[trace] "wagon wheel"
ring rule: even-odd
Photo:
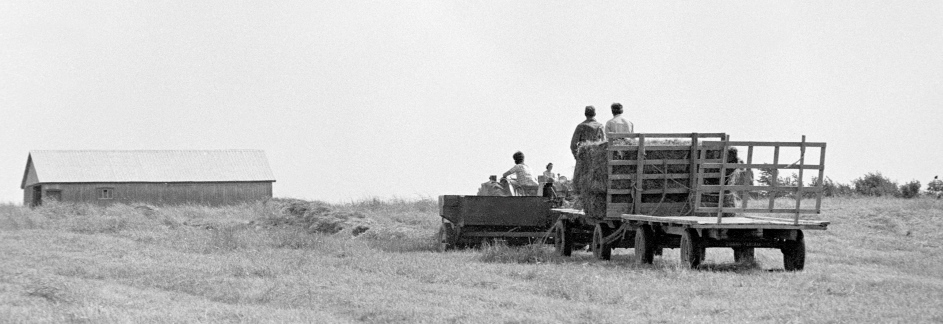
[[[442,223],[438,233],[438,250],[443,252],[455,248],[457,239],[457,233],[452,223]]]
[[[755,249],[752,247],[733,247],[734,254],[734,258],[735,262],[740,263],[751,263],[755,262]]]
[[[605,244],[604,239],[608,235],[610,231],[607,225],[600,223],[596,225],[593,235],[592,242],[592,248],[594,256],[598,259],[603,260],[611,260],[611,246]]]
[[[682,265],[691,268],[697,268],[702,260],[702,248],[698,234],[694,229],[688,228],[683,232],[681,240],[681,253],[680,251]]]
[[[572,236],[571,231],[568,225],[569,222],[563,220],[559,220],[555,226],[555,230],[554,241],[555,249],[557,254],[563,256],[570,256],[572,252],[573,247]]]
[[[785,246],[781,248],[782,254],[783,252],[784,267],[786,271],[800,271],[804,269],[804,266],[806,254],[806,250],[804,242],[804,235],[801,230],[797,230],[795,241],[787,241]]]
[[[654,234],[650,225],[642,225],[636,229],[634,250],[635,248],[636,261],[640,264],[652,264],[656,248],[655,247]]]

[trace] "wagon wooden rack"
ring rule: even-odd
[[[608,261],[614,248],[634,248],[636,261],[651,264],[655,255],[660,255],[663,248],[681,248],[681,262],[688,267],[696,267],[703,261],[707,248],[732,248],[736,262],[753,261],[756,248],[781,249],[784,267],[788,271],[803,270],[805,262],[805,249],[804,230],[825,230],[830,222],[800,219],[802,214],[820,214],[825,160],[825,143],[807,142],[804,135],[800,142],[732,141],[724,134],[609,134],[609,164],[610,188],[607,199],[607,214],[602,218],[587,217],[584,211],[569,209],[550,209],[557,219],[553,229],[554,242],[557,253],[568,257],[574,248],[589,245],[595,257]],[[633,189],[612,189],[613,180],[633,180],[637,184],[647,179],[658,179],[658,175],[644,174],[645,165],[686,164],[691,173],[668,175],[666,171],[662,178],[689,179],[686,189],[646,189],[641,185],[633,185]],[[687,160],[646,160],[646,138],[691,138],[690,155]],[[728,184],[729,170],[755,168],[772,169],[771,186]],[[736,207],[725,204],[725,198],[733,192],[752,192],[765,191],[769,197],[762,208],[750,207],[746,198]],[[672,205],[644,203],[641,199],[647,194],[668,193],[689,193],[689,202]],[[779,170],[798,170],[798,183],[790,186],[777,183]],[[755,148],[773,148],[773,164],[754,163]],[[780,160],[782,148],[799,149],[799,159],[793,163],[783,164]],[[728,162],[728,152],[731,147],[746,148],[746,161]],[[614,173],[613,165],[636,164],[634,176]],[[813,186],[803,186],[804,170],[817,170],[817,177]],[[635,149],[634,161],[618,160],[614,158],[619,150]],[[776,198],[785,194],[795,197],[795,204],[787,207],[776,206]],[[818,164],[806,164],[806,149],[818,149]],[[616,140],[621,138],[637,139],[638,146],[617,145]],[[808,194],[814,196],[814,207],[802,207],[802,197]],[[616,203],[613,195],[630,194],[631,203]],[[754,214],[790,214],[791,219],[761,216]],[[703,141],[703,137],[719,137],[719,141]],[[714,177],[718,184],[705,184],[705,180]],[[705,197],[717,197],[715,202],[705,201]],[[719,156],[711,157],[708,151],[719,152]],[[668,149],[653,144],[650,149]]]

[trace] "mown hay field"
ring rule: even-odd
[[[731,250],[709,249],[706,263],[699,271],[679,268],[677,250],[669,250],[652,265],[635,265],[632,250],[617,250],[612,261],[595,261],[589,252],[576,252],[572,258],[558,258],[549,247],[508,248],[503,246],[439,253],[432,238],[439,224],[435,201],[370,200],[338,205],[281,202],[217,208],[190,206],[151,209],[117,205],[106,208],[78,205],[56,205],[35,209],[0,205],[0,319],[4,322],[75,322],[79,323],[138,322],[490,323],[759,322],[942,322],[943,314],[943,199],[825,199],[821,219],[831,221],[830,230],[807,232],[808,257],[805,272],[783,272],[780,252],[758,249],[758,265],[734,264]]]

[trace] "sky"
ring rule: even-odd
[[[344,202],[373,198],[419,199],[446,194],[474,194],[480,183],[513,167],[512,153],[524,151],[527,163],[539,172],[551,161],[559,173],[571,176],[574,163],[568,142],[587,105],[595,105],[600,122],[610,118],[609,104],[620,101],[638,133],[724,132],[733,140],[798,141],[827,142],[825,176],[843,184],[874,171],[895,180],[927,182],[943,170],[943,18],[942,1],[656,1],[652,2],[462,1],[2,1],[0,11],[0,202],[22,203],[20,186],[29,150],[60,149],[264,149],[276,178],[274,196]]]

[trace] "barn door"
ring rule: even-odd
[[[42,201],[42,193],[41,186],[32,186],[32,200],[30,205],[31,207],[40,206]]]

